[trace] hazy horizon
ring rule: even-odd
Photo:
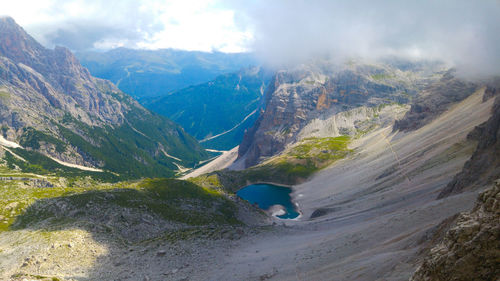
[[[424,1],[386,1],[382,3],[364,0],[354,2],[321,0],[311,1],[298,0],[286,1],[234,1],[218,0],[210,1],[192,0],[179,2],[153,0],[135,1],[103,0],[81,1],[44,0],[35,2],[22,0],[4,3],[2,14],[12,17],[42,44],[50,48],[56,45],[62,45],[74,51],[94,50],[104,51],[120,47],[151,50],[162,49],[228,53],[245,52],[255,53],[261,62],[270,66],[285,66],[304,62],[319,57],[339,61],[352,58],[370,60],[389,56],[413,60],[440,60],[458,68],[463,72],[479,75],[499,74],[500,50],[500,40],[497,33],[500,28],[500,1],[490,0],[476,2],[460,0]]]

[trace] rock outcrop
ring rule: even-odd
[[[463,100],[475,92],[479,85],[454,77],[454,73],[451,69],[439,80],[425,88],[415,99],[411,104],[411,108],[402,119],[397,121],[394,126],[394,130],[407,131],[418,129],[429,123],[448,109],[452,105]]]
[[[414,281],[453,280],[498,280],[500,274],[500,182],[497,180],[496,184],[479,195],[477,204],[471,212],[461,214],[458,218],[456,223],[446,234],[442,242],[432,248],[429,255],[418,269],[410,280]]]
[[[124,118],[123,114],[128,108],[107,93],[120,91],[109,81],[93,78],[87,70],[81,66],[74,55],[67,49],[63,47],[57,47],[53,50],[46,49],[28,34],[10,18],[6,17],[0,19],[0,33],[2,37],[0,44],[0,77],[2,84],[15,93],[10,93],[11,105],[20,105],[16,110],[21,116],[29,113],[21,111],[27,102],[36,102],[43,113],[48,112],[53,117],[57,117],[57,109],[61,109],[76,117],[80,116],[80,120],[90,125],[107,123],[121,124]],[[35,98],[35,94],[39,96],[41,94],[43,98],[39,99]],[[21,123],[30,123],[27,119]]]

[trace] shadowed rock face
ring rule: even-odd
[[[261,115],[252,128],[247,131],[239,148],[239,158],[245,158],[246,167],[254,165],[266,158],[281,152],[287,144],[295,141],[300,130],[315,118],[327,118],[334,114],[362,106],[374,106],[386,103],[407,103],[412,95],[416,94],[420,90],[423,81],[428,81],[430,76],[413,70],[403,71],[389,64],[382,65],[318,66],[307,65],[291,70],[278,72],[271,81],[265,93],[265,105],[261,110]]]
[[[410,279],[414,281],[428,280],[496,280],[500,274],[499,260],[500,258],[500,224],[498,223],[500,219],[500,182],[498,181],[493,187],[480,194],[476,205],[472,211],[468,213],[464,213],[459,216],[456,223],[446,234],[442,242],[432,249],[421,266]]]
[[[403,131],[409,131],[418,129],[429,123],[448,109],[452,105],[463,100],[472,94],[478,87],[476,84],[464,81],[453,76],[453,72],[449,71],[438,81],[430,85],[419,94],[412,103],[410,111],[402,119],[395,122],[394,131],[398,130]]]
[[[454,178],[439,195],[438,198],[443,198],[450,195],[459,193],[468,190],[475,189],[476,187],[491,183],[495,179],[499,177],[500,173],[500,97],[497,95],[492,112],[493,114],[487,122],[477,127],[469,134],[469,138],[478,139],[478,144],[476,150],[469,161],[465,164],[463,170],[458,174]],[[490,87],[485,92],[485,98],[500,91]]]

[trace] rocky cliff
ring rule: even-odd
[[[289,143],[294,142],[302,129],[314,119],[325,120],[336,114],[364,106],[371,107],[394,103],[408,103],[417,92],[422,89],[422,85],[440,76],[436,71],[440,70],[442,66],[437,64],[404,66],[388,63],[373,65],[359,64],[352,62],[341,66],[326,63],[320,64],[303,65],[294,69],[277,72],[271,81],[266,91],[264,105],[261,109],[261,115],[252,128],[247,131],[240,146],[239,158],[244,159],[246,167],[254,165],[264,159],[282,151]]]
[[[411,108],[401,120],[395,121],[394,130],[407,131],[418,129],[429,123],[444,112],[451,106],[456,103],[463,100],[472,94],[479,87],[477,84],[455,77],[453,70],[449,70],[442,78],[426,87],[412,102]]]
[[[478,141],[476,150],[469,161],[465,163],[463,170],[459,173],[453,179],[439,195],[438,198],[441,198],[467,190],[476,189],[481,186],[488,184],[500,176],[500,95],[500,87],[496,88],[488,86],[485,91],[484,99],[492,98],[497,95],[492,111],[492,115],[488,121],[480,126],[476,127],[474,131],[469,134],[468,138],[474,139]]]
[[[162,175],[172,175],[178,164],[185,166],[193,165],[207,155],[201,147],[177,125],[165,118],[153,114],[141,106],[133,99],[116,88],[111,82],[92,77],[86,69],[82,67],[70,51],[59,46],[52,50],[46,49],[25,32],[12,18],[4,17],[0,19],[0,109],[0,120],[2,135],[7,140],[19,143],[25,148],[69,163],[101,168],[130,177]]]
[[[455,224],[446,234],[442,242],[432,248],[429,254],[410,280],[416,281],[423,280],[429,281],[434,280],[497,280],[500,275],[500,224],[498,223],[500,218],[500,181],[497,180],[496,184],[479,195],[476,205],[471,212],[463,213],[459,216]]]

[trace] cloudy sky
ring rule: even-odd
[[[421,58],[442,59],[460,67],[486,72],[497,71],[500,64],[500,0],[389,0],[383,1],[361,0],[356,1],[306,0],[124,0],[0,0],[1,13],[11,16],[39,41],[48,47],[63,45],[75,51],[89,49],[107,49],[121,46],[146,49],[169,48],[192,50],[232,52],[249,51],[256,52],[262,60],[272,64],[295,63],[315,56],[375,58],[388,55]]]

